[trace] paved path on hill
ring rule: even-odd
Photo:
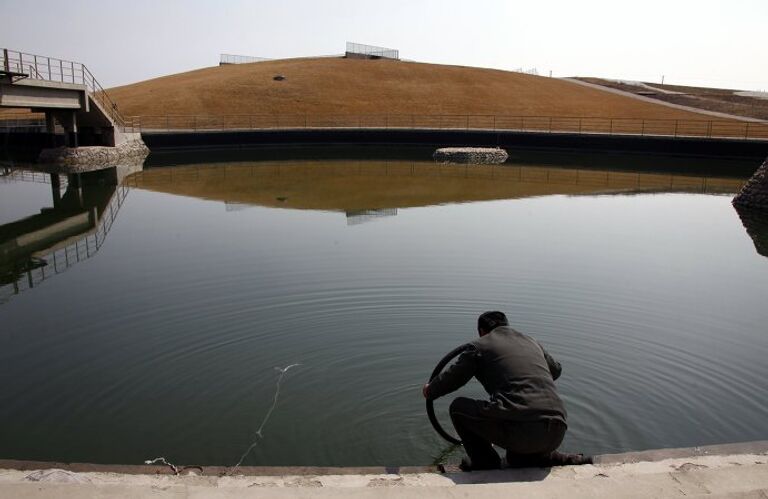
[[[671,103],[645,96],[640,95],[601,85],[587,82],[573,78],[560,78],[561,80],[619,95],[676,109],[686,111],[713,116],[718,118],[729,119],[751,122],[765,123],[765,120],[754,118],[707,110],[699,108]]]

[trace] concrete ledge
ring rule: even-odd
[[[737,454],[768,454],[768,440],[765,441],[757,441],[684,448],[660,449],[595,456],[595,464],[617,464],[660,461],[664,460],[705,456],[719,456]]]
[[[626,464],[644,462],[655,462],[664,460],[713,456],[752,454],[759,455],[768,455],[768,440],[682,448],[658,449],[624,453],[599,455],[594,457],[595,465]],[[365,475],[394,474],[401,475],[431,473],[439,473],[438,466],[402,466],[342,467],[280,466],[240,466],[237,475],[254,476],[275,476],[290,475],[294,476],[351,475]],[[70,463],[48,461],[0,460],[0,469],[27,471],[50,469],[58,469],[75,472],[117,473],[135,475],[143,474],[162,475],[174,475],[170,467],[161,464],[153,465]],[[220,466],[176,465],[180,468],[184,468],[190,473],[203,476],[220,476],[230,471],[230,467]]]
[[[537,498],[603,498],[630,497],[635,498],[662,497],[752,498],[765,499],[768,495],[768,455],[760,450],[766,447],[766,441],[742,444],[661,451],[683,453],[685,457],[630,463],[606,463],[573,467],[504,470],[466,473],[366,473],[338,474],[201,476],[191,471],[189,476],[176,476],[106,472],[75,472],[62,469],[39,471],[0,468],[0,496],[23,499],[55,497],[61,498],[107,497],[132,498],[144,497],[164,498],[352,498],[373,499],[398,497],[410,499],[471,497],[476,499],[516,497]],[[737,454],[713,454],[737,449]],[[710,454],[690,456],[707,450]],[[740,452],[749,449],[756,452]]]
[[[279,466],[241,466],[237,468],[237,475],[254,476],[310,476],[331,475],[335,476],[358,475],[440,473],[436,466],[416,466],[332,467]],[[0,469],[26,471],[57,469],[79,473],[117,473],[131,475],[175,475],[170,467],[162,464],[150,465],[136,465],[73,463],[34,461],[16,460],[0,460]],[[230,472],[231,467],[219,466],[176,465],[183,470],[181,474],[191,474],[203,476],[220,476]]]

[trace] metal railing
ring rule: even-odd
[[[626,135],[683,138],[687,137],[768,140],[768,122],[747,122],[720,120],[690,120],[578,117],[478,115],[412,115],[397,114],[375,115],[171,115],[135,116],[128,119],[127,129],[137,132],[172,132],[189,131],[295,129],[415,129],[470,130],[504,132],[520,132],[591,135]]]
[[[220,54],[220,65],[229,64],[244,64],[258,62],[268,61],[273,59],[252,56],[231,54]]]
[[[352,42],[346,42],[346,54],[362,55],[368,57],[377,57],[391,59],[399,59],[399,50],[383,47],[369,45]]]
[[[114,103],[103,88],[84,64],[60,59],[15,51],[3,48],[0,54],[0,68],[6,72],[21,73],[30,79],[84,85],[92,99],[99,104],[112,120],[116,127],[125,128],[125,121]]]

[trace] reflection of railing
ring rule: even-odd
[[[54,249],[45,254],[34,256],[35,263],[27,268],[22,270],[20,278],[11,283],[0,286],[0,303],[8,301],[11,297],[29,289],[35,288],[48,278],[64,272],[79,263],[93,256],[102,246],[130,189],[123,186],[118,186],[112,198],[100,217],[99,222],[95,230],[72,243],[60,248]]]
[[[717,120],[646,119],[624,118],[532,116],[474,115],[405,115],[397,114],[375,115],[288,115],[160,115],[132,117],[128,126],[138,132],[172,132],[218,130],[309,129],[424,129],[498,131],[591,135],[625,135],[679,138],[691,137],[768,140],[768,123]]]
[[[91,97],[100,104],[105,113],[107,113],[117,127],[124,128],[125,122],[117,109],[117,105],[112,101],[106,92],[85,65],[80,63],[4,49],[0,53],[0,70],[10,73],[23,74],[27,78],[31,79],[85,85]]]
[[[24,170],[6,168],[0,171],[0,182],[7,183],[19,182],[38,183],[51,184],[51,174],[47,173]],[[60,186],[63,187],[67,185],[68,180],[66,176],[59,176],[60,182]]]
[[[0,132],[4,132],[37,131],[44,132],[46,128],[46,124],[44,115],[28,113],[4,113],[0,115]]]
[[[383,218],[397,216],[397,208],[390,208],[386,209],[372,209],[368,210],[346,211],[347,225],[351,226],[358,225]]]

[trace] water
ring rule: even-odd
[[[249,446],[272,405],[280,367],[299,364],[283,374],[278,402],[243,465],[410,465],[430,463],[447,448],[427,421],[420,387],[443,354],[474,337],[476,316],[489,308],[506,311],[514,327],[537,337],[564,366],[557,385],[569,411],[569,429],[563,449],[596,454],[663,447],[691,446],[768,438],[768,376],[765,297],[768,286],[768,259],[759,253],[729,201],[744,179],[511,165],[492,167],[441,166],[413,161],[330,161],[236,162],[145,169],[126,176],[120,187],[83,184],[84,205],[96,207],[94,216],[82,218],[73,181],[57,210],[27,222],[9,225],[53,205],[47,176],[16,172],[0,183],[0,236],[32,230],[58,216],[69,221],[42,242],[33,259],[5,261],[0,289],[0,458],[137,464],[161,455],[176,463],[234,465]],[[461,391],[462,395],[482,396],[476,381]],[[447,429],[447,399],[435,404]],[[765,238],[765,227],[759,223],[749,229]]]

